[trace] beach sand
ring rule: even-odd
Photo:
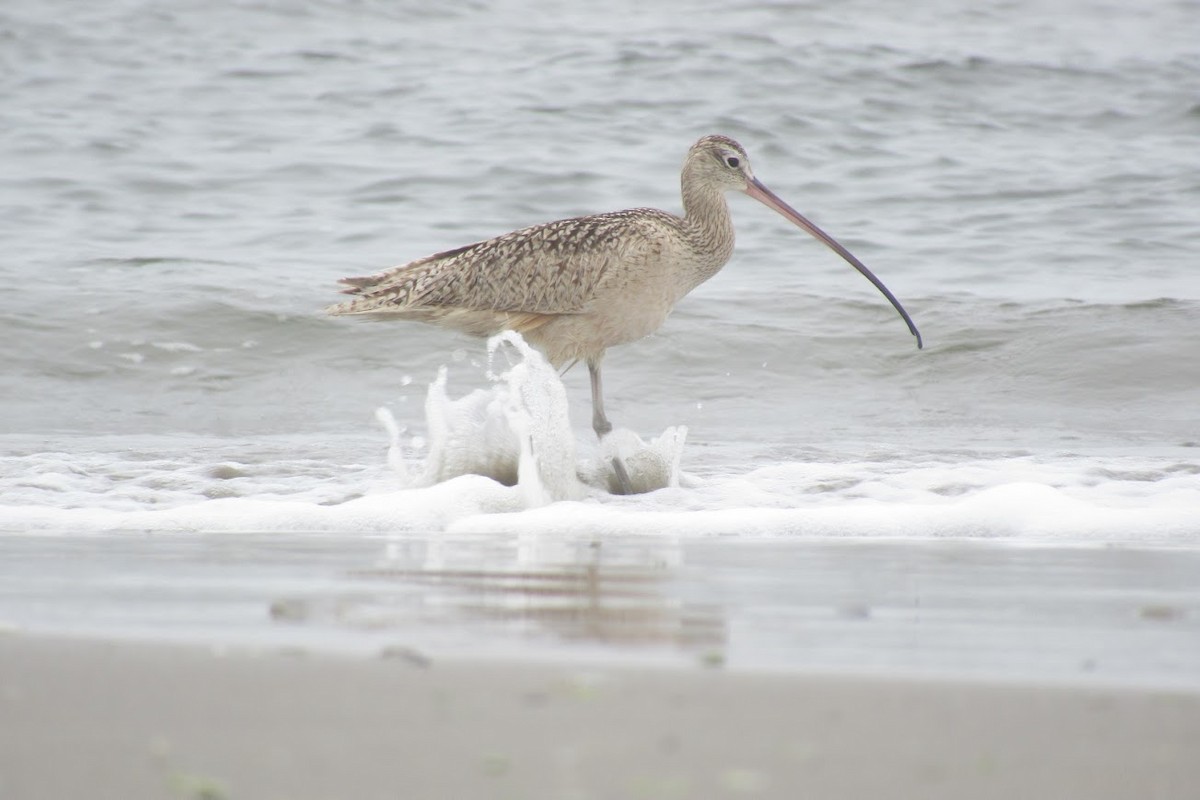
[[[0,637],[0,796],[7,800],[144,798],[291,800],[397,798],[1101,798],[1196,798],[1200,792],[1200,694],[1156,690],[735,672],[715,668],[665,669],[461,661],[429,663],[402,653],[376,658],[45,638],[12,633]]]

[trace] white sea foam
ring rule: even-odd
[[[804,460],[711,469],[703,475],[683,475],[685,429],[672,427],[647,443],[631,431],[617,430],[599,446],[575,438],[568,415],[567,395],[556,371],[514,333],[490,340],[486,387],[453,399],[448,392],[449,371],[444,366],[428,390],[425,406],[428,444],[423,457],[403,445],[406,432],[385,408],[376,413],[388,436],[387,466],[346,465],[288,452],[251,459],[244,454],[101,452],[34,452],[0,459],[0,529],[16,531],[100,530],[397,532],[655,534],[675,536],[976,537],[1089,542],[1200,543],[1200,468],[1191,462],[1155,455],[978,455],[890,452],[855,458],[842,453],[805,452]],[[622,459],[639,494],[625,497],[610,495],[613,457]]]
[[[742,475],[715,475],[699,481],[695,488],[669,488],[640,496],[616,497],[593,490],[580,500],[551,500],[545,487],[508,486],[481,475],[462,475],[427,486],[380,491],[330,506],[300,491],[292,499],[263,496],[232,497],[154,509],[153,501],[121,509],[94,506],[16,505],[0,506],[0,528],[11,530],[115,530],[402,532],[497,533],[587,533],[595,535],[890,537],[921,539],[948,537],[1091,543],[1120,541],[1194,545],[1200,542],[1200,490],[1194,481],[1163,479],[1158,487],[1131,487],[1121,481],[1087,487],[1078,482],[1060,488],[1038,480],[1007,480],[1021,464],[1005,459],[972,465],[984,484],[947,497],[930,484],[918,485],[917,474],[930,468],[895,463],[887,476],[856,466],[839,465],[841,474],[860,473],[862,491],[817,490],[825,464],[782,465]],[[42,491],[62,493],[71,481],[62,473],[42,476]],[[1067,463],[1043,465],[1053,472],[1067,474]]]
[[[694,479],[691,487],[670,487],[643,495],[616,497],[591,487],[578,499],[553,499],[555,489],[525,476],[513,487],[481,475],[465,474],[429,485],[388,488],[380,475],[353,469],[340,476],[326,469],[291,479],[290,484],[266,482],[274,491],[248,491],[242,496],[196,499],[195,471],[173,488],[166,480],[175,465],[163,461],[148,469],[149,478],[117,500],[96,489],[103,479],[62,466],[25,480],[20,502],[0,506],[0,528],[13,531],[58,530],[305,531],[385,533],[444,531],[450,533],[585,533],[595,535],[886,537],[921,539],[949,537],[1093,543],[1118,542],[1200,545],[1200,488],[1194,474],[1158,469],[1133,459],[1112,459],[1108,464],[1130,472],[1097,479],[1095,460],[1076,457],[1040,459],[1023,458],[978,459],[967,464],[898,459],[882,463],[816,462],[778,464],[741,474],[721,472]],[[357,480],[375,488],[368,495],[330,503]],[[530,448],[517,458],[540,475],[545,473]],[[253,483],[255,476],[228,479]]]

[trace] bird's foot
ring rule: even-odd
[[[614,457],[611,461],[617,482],[617,490],[613,493],[623,495],[629,495],[635,493],[627,471],[623,463],[619,457]]]

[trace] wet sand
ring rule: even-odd
[[[919,798],[1191,798],[1200,784],[1200,693],[1147,690],[737,672],[709,669],[588,668],[462,660],[427,662],[404,655],[370,658],[44,638],[14,633],[0,636],[0,797],[27,800],[74,798],[152,798],[290,800],[397,798],[583,798],[906,797]]]

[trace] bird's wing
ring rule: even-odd
[[[442,252],[369,276],[343,279],[344,291],[355,298],[327,309],[332,314],[402,314],[432,308],[527,313],[543,315],[580,313],[586,311],[604,277],[618,264],[660,247],[655,232],[670,215],[650,208],[568,219],[529,227],[488,240]]]

